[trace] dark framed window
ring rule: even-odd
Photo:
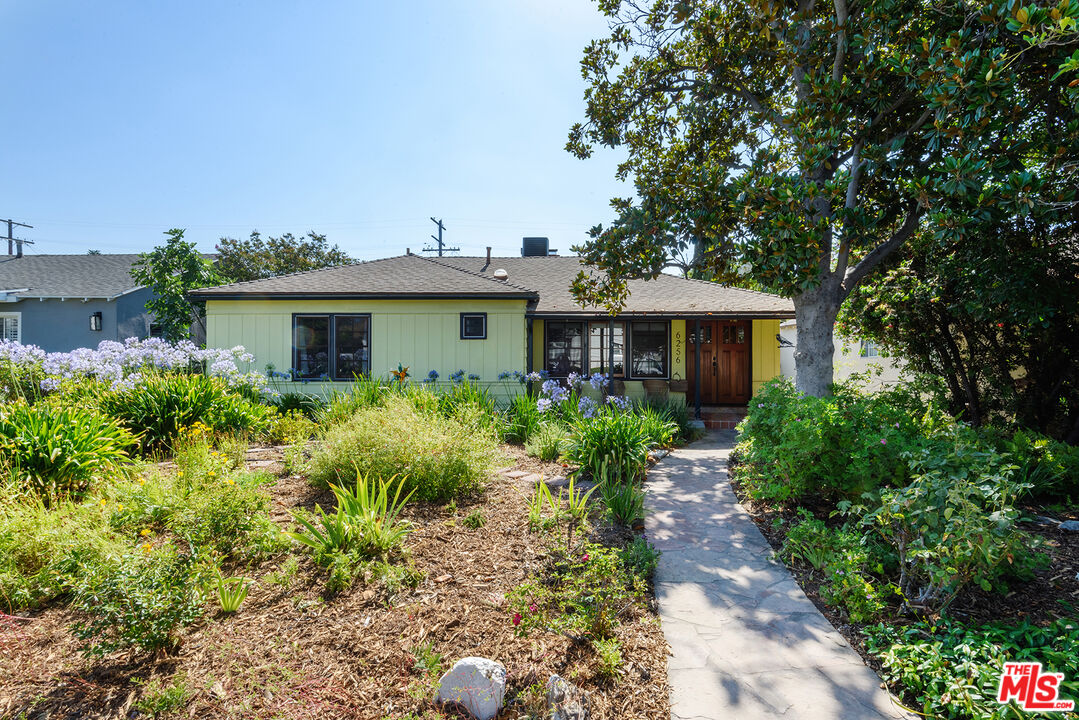
[[[632,378],[666,378],[668,374],[669,334],[669,324],[665,321],[635,321],[630,324],[630,364]]]
[[[460,339],[486,339],[487,335],[487,313],[460,313]]]
[[[298,379],[320,379],[327,377],[337,380],[351,380],[354,376],[367,374],[370,369],[370,316],[347,314],[295,314],[293,318],[293,361],[294,377]]]
[[[555,377],[564,377],[571,373],[583,373],[585,357],[585,322],[549,321],[545,323],[546,336],[545,343],[545,366],[548,373]]]
[[[624,376],[624,323],[620,322],[613,323],[613,342],[611,338],[611,329],[607,322],[590,323],[589,330],[589,374],[598,373],[607,374],[611,347],[614,352],[612,376]]]

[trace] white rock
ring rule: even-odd
[[[472,714],[478,720],[490,720],[497,715],[503,704],[507,671],[501,663],[480,657],[466,657],[457,661],[450,670],[440,678],[438,697],[440,702],[455,702]]]

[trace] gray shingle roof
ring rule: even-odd
[[[285,297],[349,297],[362,298],[385,297],[490,297],[535,299],[536,292],[517,283],[500,282],[486,275],[457,268],[418,255],[405,255],[364,262],[202,289],[190,294],[193,299]]]
[[[37,255],[27,254],[20,258],[13,256],[0,256],[0,291],[27,289],[14,295],[18,297],[32,297],[112,298],[140,287],[130,276],[131,267],[138,259],[138,254],[62,255],[45,254]]]
[[[793,304],[790,300],[771,294],[731,287],[712,282],[688,279],[666,274],[662,274],[653,280],[630,280],[627,285],[629,294],[622,314],[735,315],[793,317]],[[580,271],[597,273],[574,256],[550,256],[546,257],[504,257],[492,258],[490,266],[486,266],[486,257],[451,257],[439,259],[442,263],[488,276],[499,268],[508,271],[508,281],[522,284],[537,291],[540,298],[533,311],[538,314],[596,314],[603,311],[594,307],[583,308],[577,304],[569,290],[570,285]]]
[[[573,256],[523,257],[494,257],[488,266],[485,257],[451,257],[435,258],[407,255],[199,290],[190,295],[198,299],[288,297],[487,297],[526,298],[532,301],[530,312],[554,315],[599,315],[603,309],[580,307],[568,289],[578,272],[590,269]],[[631,280],[628,285],[630,293],[623,314],[723,315],[793,317],[792,301],[774,295],[724,286],[716,283],[682,278],[664,274],[653,280]],[[492,275],[496,269],[505,269],[510,277],[505,281],[494,280]]]

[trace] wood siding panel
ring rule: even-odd
[[[780,353],[776,336],[779,332],[780,320],[764,319],[753,319],[752,324],[752,390],[754,395],[764,383],[781,374],[780,361]]]
[[[263,371],[270,362],[281,372],[292,366],[292,313],[354,313],[371,315],[371,371],[374,376],[385,377],[401,363],[409,367],[413,379],[420,380],[432,369],[437,370],[443,382],[457,368],[480,375],[482,384],[489,384],[500,394],[517,390],[497,381],[499,371],[525,369],[525,300],[288,300],[211,300],[207,302],[207,341],[209,346],[230,348],[240,344],[256,357],[247,369]],[[486,340],[460,340],[460,312],[486,312],[488,319],[488,336]],[[328,392],[333,386],[346,387],[346,383],[310,383],[302,387],[307,391]]]

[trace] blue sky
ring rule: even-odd
[[[160,242],[166,229],[179,226],[206,251],[221,237],[317,230],[358,258],[372,258],[419,250],[434,229],[429,216],[442,216],[449,230],[445,238],[468,254],[481,254],[489,244],[496,254],[518,254],[522,235],[547,235],[562,252],[583,239],[589,226],[610,219],[609,197],[632,192],[614,180],[615,154],[609,151],[583,162],[562,150],[570,124],[584,117],[579,59],[588,40],[604,35],[607,24],[588,0],[459,0],[447,2],[284,2],[224,0],[216,2],[0,2],[0,88],[0,215],[36,226],[16,234],[35,240],[34,253],[140,252]]]

